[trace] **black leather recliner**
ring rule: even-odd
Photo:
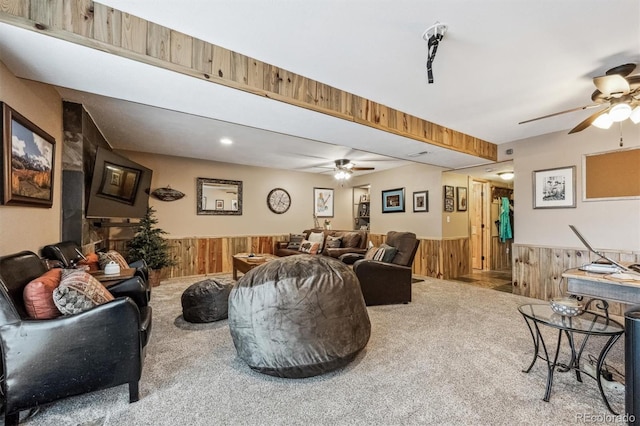
[[[415,233],[390,231],[386,235],[385,243],[397,249],[397,252],[390,263],[380,261],[364,259],[357,260],[353,265],[353,269],[359,279],[366,306],[405,303],[411,302],[412,272],[412,265],[419,243]]]
[[[24,306],[23,291],[27,284],[47,271],[45,265],[34,252],[24,251],[16,254],[0,257],[0,338],[4,379],[1,384],[4,397],[5,425],[17,425],[20,411],[70,396],[107,388],[127,383],[129,387],[129,401],[134,402],[139,399],[139,381],[141,377],[146,344],[151,330],[151,306],[140,307],[128,297],[120,297],[112,291],[116,299],[78,314],[43,320],[29,319]]]
[[[65,241],[44,246],[41,251],[42,258],[59,261],[64,268],[71,268],[75,266],[82,257],[82,252],[80,246],[74,241]],[[150,300],[151,294],[151,286],[148,277],[148,266],[144,260],[142,259],[129,264],[129,268],[136,268],[136,275],[142,279],[147,295],[147,300]]]

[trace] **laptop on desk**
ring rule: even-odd
[[[607,274],[616,273],[622,271],[631,271],[631,269],[608,257],[602,253],[594,249],[590,244],[576,228],[574,225],[568,225],[571,229],[589,251],[610,263],[601,263],[595,262],[581,266],[579,269],[590,272]]]

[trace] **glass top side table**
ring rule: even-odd
[[[563,316],[553,311],[549,304],[525,304],[518,308],[530,331],[534,346],[534,353],[532,363],[522,372],[529,373],[539,358],[545,360],[547,364],[548,374],[544,401],[549,401],[553,382],[554,371],[566,372],[574,369],[577,381],[582,382],[581,374],[584,374],[596,380],[602,398],[608,410],[613,414],[617,414],[612,408],[604,392],[602,382],[601,371],[606,357],[611,348],[624,332],[624,326],[618,322],[600,314],[588,311],[576,316]],[[599,354],[597,361],[595,376],[581,369],[580,360],[584,349],[590,336],[604,336],[609,338]],[[549,351],[540,331],[540,325],[557,329],[558,335],[555,353],[552,360],[549,355]],[[563,335],[567,337],[571,353],[571,358],[567,364],[559,363],[558,359]],[[574,334],[584,334],[580,347],[576,348]]]

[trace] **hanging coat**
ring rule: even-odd
[[[513,237],[512,233],[510,217],[510,206],[509,199],[505,197],[502,197],[502,201],[500,215],[499,214],[500,226],[499,233],[500,241],[503,242]]]

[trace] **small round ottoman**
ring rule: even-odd
[[[239,357],[256,371],[274,376],[290,378],[300,378],[319,375],[346,365],[365,347],[370,337],[371,325],[357,277],[350,268],[336,259],[319,255],[295,255],[273,260],[251,270],[240,279],[232,289],[229,299],[229,324],[231,335]]]
[[[182,294],[181,299],[184,320],[193,323],[200,323],[211,322],[226,319],[228,315],[228,299],[232,286],[217,281],[212,279],[207,279],[190,285]]]

